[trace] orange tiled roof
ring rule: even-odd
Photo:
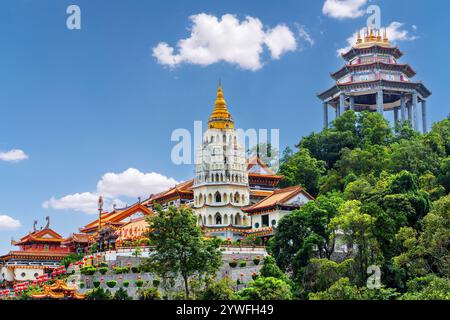
[[[18,241],[16,242],[12,242],[13,245],[21,245],[26,244],[32,242],[52,242],[59,243],[63,241],[63,237],[59,234],[53,230],[49,228],[45,228],[45,229],[34,231],[23,237]],[[51,237],[46,237],[44,236],[48,235]]]
[[[132,215],[137,212],[142,212],[146,215],[152,214],[152,211],[141,203],[137,203],[125,209],[118,210],[102,215],[102,224],[110,223],[113,224],[121,224],[121,221]],[[94,229],[98,227],[98,219],[97,219],[80,229],[80,231],[88,231]]]
[[[276,173],[266,164],[258,157],[253,157],[248,160],[247,169],[247,171],[250,171],[255,165],[259,165],[260,166],[270,175],[274,175]]]
[[[251,196],[262,197],[266,197],[270,196],[275,192],[272,190],[250,190],[250,194]]]
[[[150,199],[153,201],[157,201],[162,199],[171,197],[176,195],[185,194],[193,194],[193,190],[192,189],[194,181],[193,179],[186,181],[179,184],[173,187],[168,190],[155,195]]]
[[[242,210],[248,213],[254,213],[259,211],[266,210],[273,208],[278,205],[283,204],[287,201],[300,193],[304,193],[308,198],[313,199],[313,197],[308,194],[302,187],[298,186],[294,186],[289,188],[281,189],[274,191],[273,194],[253,205]]]

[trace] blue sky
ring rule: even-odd
[[[301,137],[320,130],[322,125],[322,107],[315,94],[333,85],[328,73],[340,68],[343,63],[336,51],[348,45],[347,40],[357,30],[365,26],[367,16],[362,14],[370,4],[378,4],[382,10],[382,26],[389,26],[405,56],[401,61],[410,63],[417,72],[417,80],[423,80],[433,92],[428,104],[430,122],[440,120],[450,113],[447,102],[450,47],[448,37],[450,26],[448,1],[390,0],[381,1],[345,0],[346,7],[324,7],[325,1],[270,1],[266,0],[224,1],[56,0],[12,0],[2,2],[0,13],[0,38],[2,42],[0,53],[0,160],[0,208],[0,254],[9,251],[11,237],[18,238],[31,230],[34,218],[44,225],[44,217],[50,215],[55,230],[66,236],[96,217],[82,211],[91,211],[93,198],[101,191],[120,203],[133,203],[141,186],[147,192],[191,178],[193,167],[188,165],[176,166],[171,162],[171,132],[177,128],[193,129],[194,120],[206,121],[212,108],[219,79],[223,82],[225,96],[237,126],[243,128],[279,128],[281,149],[295,145]],[[295,49],[289,36],[270,44],[260,43],[261,53],[250,48],[245,53],[257,55],[249,62],[235,56],[229,58],[228,52],[233,52],[236,41],[256,41],[252,39],[222,41],[223,47],[215,48],[208,59],[195,56],[197,50],[178,52],[178,40],[191,38],[191,29],[206,27],[189,19],[202,13],[207,23],[226,14],[234,15],[238,25],[252,17],[263,38],[276,29],[286,36],[294,35]],[[67,30],[66,25],[66,9],[71,3],[81,7],[81,30]],[[153,55],[154,50],[161,42],[174,49],[171,55]],[[8,154],[21,161],[12,162],[6,155],[12,150],[22,150],[23,154]],[[222,37],[231,36],[225,32]]]

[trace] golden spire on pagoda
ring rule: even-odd
[[[384,32],[384,36],[383,38],[382,33],[381,29],[382,28],[374,30],[373,26],[371,22],[369,27],[365,28],[365,32],[364,38],[362,38],[359,30],[355,46],[357,48],[368,48],[372,46],[377,45],[383,47],[390,47],[390,43],[387,37],[387,32],[385,27]]]
[[[387,30],[385,27],[384,32],[383,42],[389,44],[389,40],[387,36]]]
[[[222,85],[220,81],[217,93],[214,109],[209,119],[209,128],[216,129],[230,129],[234,127],[234,122],[227,108],[226,102],[223,95]]]
[[[358,30],[357,41],[356,43],[357,45],[362,43],[363,39],[362,41],[361,34],[361,30]]]

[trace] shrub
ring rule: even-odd
[[[105,267],[109,267],[108,263],[104,262],[102,262],[98,264],[98,267],[101,268]]]
[[[253,257],[253,262],[255,265],[259,265],[261,260],[260,259],[259,257],[255,257],[254,259]]]
[[[109,288],[113,288],[117,285],[117,281],[113,280],[110,280],[106,282],[106,283]]]
[[[140,288],[139,292],[138,290],[139,300],[161,300],[161,294],[158,290],[157,288],[152,287],[142,290]]]
[[[109,290],[105,290],[102,288],[97,288],[92,290],[91,290],[86,293],[86,299],[89,300],[109,300],[112,298],[111,294]]]
[[[247,263],[246,261],[241,261],[240,260],[239,265],[241,268],[246,267]]]
[[[90,275],[88,276],[94,275],[97,270],[95,267],[91,266],[89,266],[81,268],[80,273],[84,275]]]
[[[122,288],[119,288],[114,295],[112,299],[115,300],[131,300],[132,298],[128,296],[128,294],[126,290]]]
[[[108,267],[102,267],[97,270],[103,275],[107,273],[108,271]]]
[[[252,279],[255,280],[258,278],[258,274],[257,273],[253,273],[252,275]]]
[[[233,299],[234,292],[232,288],[233,283],[228,278],[224,278],[219,281],[213,281],[209,282],[203,292],[201,293],[200,298],[203,300],[209,300],[207,301],[216,300],[229,300]]]
[[[136,280],[135,283],[136,287],[141,288],[143,286],[144,282],[143,280]]]
[[[95,288],[98,288],[100,286],[101,282],[99,281],[93,281],[93,284]]]
[[[233,260],[234,261],[230,261],[229,264],[229,266],[232,268],[236,268],[237,266],[237,262]]]
[[[86,288],[85,287],[85,283],[81,282],[79,285],[80,289]]]
[[[158,279],[154,279],[152,282],[154,287],[157,287],[155,288],[159,287],[160,283],[160,280]]]
[[[123,274],[128,273],[130,272],[130,266],[126,266],[122,268],[122,273],[125,273]]]
[[[293,297],[291,290],[291,286],[284,281],[280,279],[270,277],[268,278],[259,277],[255,281],[251,282],[248,287],[241,290],[237,294],[240,299],[247,300],[291,300]]]
[[[129,282],[130,281],[126,280],[124,282],[123,280],[122,286],[126,288],[129,286]]]
[[[120,267],[114,267],[113,270],[114,274],[122,274],[123,272],[122,268]]]
[[[132,266],[131,271],[136,274],[137,273],[141,272],[140,271],[138,267],[133,267]]]

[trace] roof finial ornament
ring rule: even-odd
[[[49,229],[50,225],[50,216],[46,216],[45,220],[47,221],[46,225],[44,229]]]
[[[34,220],[33,225],[33,232],[36,232],[37,230],[37,225],[38,221],[36,220]]]

